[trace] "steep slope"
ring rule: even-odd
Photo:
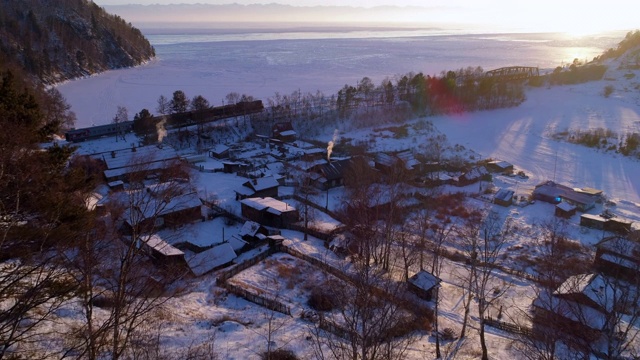
[[[19,67],[46,84],[50,84],[107,70],[137,65],[155,56],[154,49],[139,30],[116,15],[111,15],[90,0],[59,0],[54,2],[47,0],[0,0],[0,63]]]

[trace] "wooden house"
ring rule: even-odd
[[[289,224],[299,221],[299,213],[297,209],[286,203],[270,197],[262,198],[256,197],[258,198],[247,198],[240,201],[242,214],[245,218],[266,226],[281,228],[285,227]]]
[[[576,207],[580,212],[585,212],[593,208],[598,198],[597,196],[593,196],[583,192],[578,192],[571,188],[551,181],[547,181],[536,186],[533,192],[534,199],[554,204],[557,204],[564,201]]]
[[[577,208],[574,206],[568,203],[564,202],[561,202],[556,205],[554,215],[558,217],[567,218],[567,219],[576,214]]]
[[[495,195],[493,201],[496,204],[502,206],[507,207],[511,206],[513,202],[514,192],[513,190],[504,189],[500,189]]]
[[[611,236],[602,240],[595,245],[596,249],[596,254],[594,262],[596,268],[603,273],[613,277],[619,278],[624,280],[633,281],[640,275],[640,243],[628,238],[620,236]]]
[[[213,158],[220,159],[228,158],[229,157],[230,149],[229,147],[223,144],[218,144],[209,150],[209,156]]]
[[[272,176],[266,176],[252,179],[244,183],[242,189],[236,191],[236,200],[252,197],[278,197],[278,191],[280,184],[277,179]]]
[[[315,186],[322,190],[326,190],[332,188],[344,185],[344,180],[346,172],[350,169],[352,163],[351,159],[346,159],[342,160],[336,160],[315,165],[309,169],[309,171],[320,175],[314,178]]]
[[[460,176],[458,179],[458,183],[460,186],[464,186],[472,184],[477,182],[489,176],[490,176],[489,171],[484,166],[480,166],[474,168]]]
[[[422,298],[428,301],[431,301],[433,297],[437,292],[437,289],[440,285],[441,279],[424,270],[421,270],[409,278],[407,282],[409,290],[413,292]]]
[[[487,168],[490,172],[504,174],[512,173],[514,169],[514,165],[505,161],[494,160],[496,161],[491,161],[487,163]]]
[[[139,237],[137,245],[150,256],[155,264],[166,266],[181,266],[186,265],[185,256],[184,252],[164,241],[160,236],[154,234],[152,235],[147,235]]]
[[[613,310],[615,295],[615,290],[603,275],[595,274],[580,274],[569,278],[553,291],[543,291],[532,303],[534,318],[534,326],[546,327],[553,326],[577,334],[593,341],[599,337],[602,331],[607,330],[612,324],[608,321],[609,315]]]
[[[291,122],[280,122],[273,125],[272,130],[272,138],[284,142],[292,142],[296,140],[296,133]]]

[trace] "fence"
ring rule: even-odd
[[[281,245],[279,249],[280,251],[288,254],[312,264],[313,265],[320,268],[330,274],[344,281],[351,283],[354,281],[351,277],[341,270],[332,266],[321,260],[303,253],[291,248],[284,245]]]
[[[523,335],[530,337],[533,333],[531,329],[527,327],[519,326],[514,324],[503,322],[499,320],[495,320],[489,317],[490,318],[485,319],[486,324],[495,328],[508,332],[516,334]]]
[[[240,272],[262,261],[272,254],[274,250],[270,249],[267,251],[265,251],[236,265],[219,273],[219,274],[216,280],[216,283],[221,286],[225,286],[228,279],[234,276]]]
[[[349,339],[354,336],[353,332],[342,327],[338,325],[334,322],[330,320],[325,319],[321,316],[319,319],[318,324],[319,328],[335,335],[344,339]]]
[[[223,286],[232,293],[244,298],[247,300],[270,309],[287,315],[291,315],[291,309],[287,306],[274,299],[272,299],[250,292],[246,290],[241,287],[225,282]]]

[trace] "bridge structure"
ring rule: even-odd
[[[504,81],[517,80],[521,80],[539,76],[539,71],[538,67],[514,66],[509,67],[504,67],[489,71],[485,72],[485,77],[497,78],[496,80]]]

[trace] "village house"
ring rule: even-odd
[[[289,224],[299,221],[299,213],[297,209],[286,203],[270,197],[263,198],[258,197],[254,198],[248,198],[241,200],[241,208],[242,216],[248,219],[263,225],[280,228],[286,227]]]
[[[416,160],[411,151],[407,150],[408,151],[403,151],[393,154],[381,153],[377,153],[374,159],[374,168],[388,175],[402,171],[411,177],[418,177],[423,169],[420,162]]]
[[[264,176],[266,177],[255,178],[243,183],[243,188],[236,190],[236,200],[239,200],[251,197],[278,197],[278,190],[280,183],[272,176]]]
[[[472,169],[462,175],[458,179],[458,185],[463,186],[469,185],[477,182],[490,176],[489,171],[484,166],[480,166]]]
[[[598,196],[588,194],[584,192],[578,192],[571,188],[551,181],[547,181],[536,186],[533,192],[533,197],[538,200],[554,204],[557,204],[564,201],[576,207],[580,212],[585,212],[593,208],[598,198]]]
[[[93,155],[92,157],[97,158],[103,161],[106,167],[103,173],[107,182],[113,182],[118,180],[127,181],[133,176],[138,176],[143,177],[147,175],[157,173],[174,166],[180,163],[178,154],[172,148],[168,147],[156,146],[151,145],[149,146],[118,150]]]
[[[596,254],[594,263],[598,270],[607,275],[629,281],[637,279],[640,274],[640,243],[634,240],[620,236],[611,236],[602,240],[595,245],[596,249]]]
[[[187,258],[187,263],[191,271],[194,276],[201,276],[214,270],[222,268],[227,266],[233,262],[233,260],[237,258],[237,254],[228,242],[224,242],[200,253],[191,256]]]
[[[123,228],[124,233],[131,233],[135,226],[138,228],[138,232],[145,230],[160,229],[168,226],[173,227],[201,220],[202,218],[202,202],[196,192],[192,192],[181,194],[172,194],[167,197],[164,191],[157,189],[162,187],[163,184],[157,184],[156,186],[128,192],[121,192],[117,199],[113,199],[118,203],[123,204],[132,204],[131,206],[127,206],[123,218],[124,221]]]
[[[165,266],[186,266],[185,253],[166,242],[157,234],[147,235],[141,236],[138,240],[138,247],[142,249],[150,256],[156,265]]]
[[[292,142],[296,140],[296,133],[293,128],[292,122],[280,122],[273,125],[272,130],[272,138],[284,142]]]
[[[314,179],[315,186],[322,190],[326,190],[332,188],[344,185],[344,179],[346,171],[351,167],[351,159],[344,159],[342,160],[335,160],[328,162],[317,164],[310,168],[309,171],[318,175]]]
[[[632,227],[632,223],[631,221],[613,216],[609,216],[605,217],[601,215],[586,214],[582,214],[580,218],[580,225],[583,226],[595,229],[613,232],[620,234],[627,234],[631,232]]]
[[[218,144],[209,150],[209,156],[212,158],[221,159],[228,158],[230,153],[230,148],[227,146],[223,144]]]
[[[561,202],[556,205],[554,214],[555,216],[567,219],[571,217],[576,214],[577,208],[574,206],[565,202]]]
[[[507,207],[511,206],[513,202],[514,192],[513,190],[505,189],[500,189],[495,195],[493,201],[495,204]]]
[[[514,168],[513,164],[510,163],[505,161],[495,160],[487,163],[487,168],[490,172],[502,174],[508,174],[513,172]]]
[[[272,235],[268,228],[253,221],[246,221],[241,229],[238,234],[243,240],[251,243],[255,243],[265,241],[269,235]]]
[[[428,301],[431,301],[435,293],[437,293],[438,289],[441,279],[424,270],[419,271],[407,280],[408,289],[413,292],[421,298]]]
[[[558,327],[564,331],[582,336],[592,340],[596,340],[609,325],[607,319],[613,308],[614,289],[602,274],[579,274],[566,279],[554,292],[544,291],[532,303],[534,318],[534,327],[542,327],[541,331],[550,326]]]

